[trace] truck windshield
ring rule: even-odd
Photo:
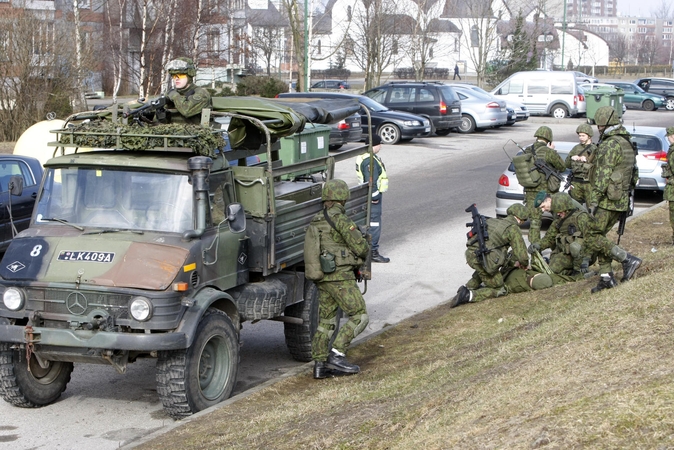
[[[65,223],[82,227],[94,227],[110,229],[140,230],[170,232],[182,232],[193,228],[192,210],[193,212],[192,189],[187,175],[139,172],[112,168],[88,168],[76,167],[47,169],[45,183],[39,197],[36,219],[36,223]]]

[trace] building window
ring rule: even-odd
[[[321,42],[320,38],[317,42],[317,54],[320,55],[321,53]]]
[[[219,53],[220,49],[220,33],[218,29],[213,29],[208,31],[207,36],[207,51],[215,54]]]
[[[639,33],[643,34],[647,33],[648,29],[645,27],[640,27],[637,29],[637,33]]]

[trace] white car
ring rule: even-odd
[[[516,114],[516,121],[524,121],[529,119],[530,113],[526,106],[522,103],[511,99],[505,99],[506,103],[506,107],[514,110]],[[461,86],[465,86],[476,91],[481,92],[488,95],[493,95],[485,90],[477,86],[468,84],[464,84]]]

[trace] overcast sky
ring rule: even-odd
[[[662,0],[617,0],[618,10],[623,16],[630,16],[651,17],[653,16],[652,11],[659,9],[660,5],[662,4]],[[674,12],[674,8],[670,8],[670,12]],[[671,0],[666,0],[671,4]]]

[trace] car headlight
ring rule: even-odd
[[[25,294],[20,290],[16,288],[7,288],[3,294],[3,303],[8,309],[13,311],[17,311],[23,308],[25,303]]]
[[[152,304],[150,300],[144,297],[134,297],[131,302],[129,308],[130,313],[133,318],[138,321],[145,321],[149,320],[152,315]]]
[[[403,123],[407,126],[421,126],[422,124],[421,122],[414,120],[408,120]]]

